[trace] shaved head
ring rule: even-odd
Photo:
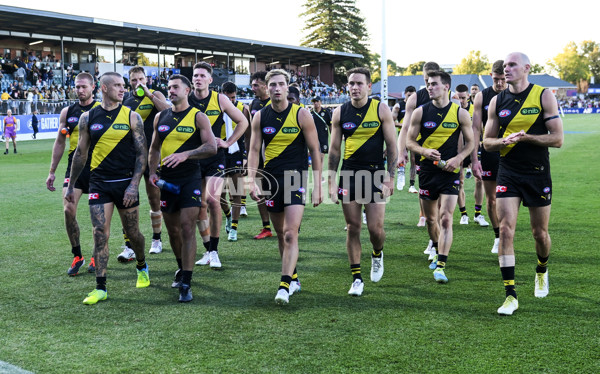
[[[114,72],[106,72],[108,73],[104,73],[100,78],[100,83],[103,85],[108,85],[114,81],[114,79],[122,78],[120,77],[122,76],[118,73]]]
[[[513,52],[508,55],[507,58],[512,56],[517,58],[521,65],[525,66],[526,65],[531,65],[530,61],[528,56],[523,53],[519,52]]]

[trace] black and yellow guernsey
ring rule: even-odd
[[[345,145],[342,168],[344,170],[380,170],[384,168],[383,149],[384,140],[382,128],[382,122],[379,116],[379,108],[380,102],[370,98],[362,108],[356,108],[349,102],[342,105],[340,115],[340,124]]]
[[[90,168],[92,180],[109,181],[125,180],[131,178],[135,169],[136,155],[135,148],[133,142],[133,136],[130,121],[131,110],[127,106],[119,105],[118,107],[110,111],[105,110],[102,106],[97,106],[89,111],[89,120],[88,122],[92,152],[92,156]]]
[[[68,169],[70,169],[74,152],[78,145],[79,131],[78,123],[81,116],[84,113],[101,104],[99,102],[94,100],[92,103],[86,106],[81,106],[80,103],[76,103],[68,107],[66,115],[66,125],[69,135]],[[89,166],[91,161],[91,147],[88,156],[88,160],[85,167],[89,170]]]
[[[208,96],[201,100],[197,99],[193,91],[188,98],[190,105],[196,108],[205,114],[206,114],[210,121],[212,132],[215,137],[220,137],[222,128],[224,123],[222,110],[219,101],[219,95],[217,92],[210,90]],[[217,154],[213,156],[201,160],[201,164],[209,164],[218,159],[223,159],[225,150],[222,148],[217,148]]]
[[[537,135],[547,134],[548,130],[545,124],[541,98],[545,88],[541,86],[530,84],[522,93],[512,94],[508,88],[497,95],[496,112],[499,122],[500,136],[506,137],[513,133],[523,130],[528,134]],[[548,148],[525,142],[519,142],[505,147],[500,150],[500,166],[524,174],[541,174],[550,173],[549,153]]]
[[[123,103],[124,106],[128,107],[140,115],[144,123],[144,131],[146,139],[147,144],[147,148],[149,148],[152,140],[153,131],[154,127],[154,119],[158,111],[153,103],[151,99],[146,96],[141,97],[137,96],[133,91],[129,96]],[[155,90],[150,90],[151,94],[155,92]]]
[[[173,112],[171,108],[160,112],[159,119],[157,126],[157,134],[161,142],[161,160],[168,156],[175,153],[179,153],[195,149],[203,145],[199,130],[197,129],[195,120],[198,109],[190,106],[186,110],[179,112]],[[161,177],[168,180],[195,176],[200,175],[199,160],[192,160],[188,159],[175,167],[176,168],[163,167],[163,162],[161,161]]]
[[[258,98],[254,98],[250,105],[250,112],[252,117],[259,111],[265,107],[271,104],[271,99],[269,98],[262,100]]]
[[[487,122],[488,117],[489,105],[493,97],[497,96],[499,94],[492,88],[494,87],[490,86],[481,91],[482,93],[482,126],[485,131],[485,126]]]
[[[289,103],[288,107],[282,112],[276,112],[270,105],[261,110],[260,128],[262,132],[265,158],[264,163],[264,170],[269,173],[275,176],[283,176],[284,172],[290,170],[306,170],[308,167],[307,146],[299,124],[298,118],[300,106]]]
[[[238,146],[241,153],[245,155],[246,154],[244,140],[244,136],[242,133],[242,135],[237,141]],[[243,113],[244,108],[244,104],[238,100],[234,105],[234,106]],[[226,140],[227,140],[226,134],[226,130],[225,125],[223,125],[221,131],[221,139]],[[237,123],[233,121],[232,122],[232,130],[235,130]]]
[[[422,106],[423,113],[421,120],[419,144],[425,148],[439,150],[442,160],[447,160],[458,155],[458,143],[460,132],[459,112],[460,108],[458,104],[450,102],[443,108],[437,108],[431,101]],[[422,156],[420,157],[421,166],[421,170],[428,171],[433,171],[440,170],[432,163],[434,162]]]

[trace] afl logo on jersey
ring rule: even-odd
[[[357,128],[357,126],[356,124],[351,122],[347,122],[342,125],[342,128],[345,130],[352,130],[356,128]]]
[[[98,131],[103,129],[103,125],[101,124],[94,124],[90,126],[90,130],[94,131]]]
[[[501,110],[498,115],[500,116],[498,117],[503,117],[501,118],[508,117],[511,113],[511,111],[507,109],[503,109],[505,110]]]
[[[266,127],[263,129],[263,133],[268,135],[276,133],[277,130],[273,127]]]
[[[75,123],[79,121],[79,118],[77,117],[71,117],[67,119],[67,122],[70,123]]]
[[[423,125],[425,128],[430,129],[435,128],[437,125],[438,124],[432,121],[427,121],[429,122],[425,122]]]
[[[158,127],[158,131],[161,132],[165,132],[169,130],[170,128],[170,127],[166,125],[162,125]]]

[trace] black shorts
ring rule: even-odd
[[[299,171],[286,171],[284,175],[273,176],[269,173],[265,173],[262,179],[262,188],[265,198],[265,204],[269,212],[279,213],[284,211],[284,208],[291,205],[305,205],[307,178],[308,173],[303,173]]]
[[[202,176],[203,178],[210,177],[224,177],[224,172],[226,164],[225,153],[219,151],[216,155],[206,159],[201,159],[200,162]]]
[[[525,207],[536,207],[547,206],[551,204],[552,186],[552,182],[550,174],[520,174],[505,168],[500,167],[498,173],[496,192],[496,198],[517,197],[521,198]]]
[[[89,165],[86,165],[82,170],[74,186],[75,189],[80,189],[85,194],[89,194],[90,182],[90,172]],[[70,180],[70,175],[71,163],[69,163],[65,174],[65,178],[63,183],[63,187],[67,187]]]
[[[416,170],[416,172],[420,171],[420,161],[421,155],[412,151],[410,151],[412,155],[411,157],[414,157],[414,162]]]
[[[232,154],[226,153],[226,165],[225,174],[227,175],[239,173],[242,173],[244,168],[243,163],[244,157],[242,153],[238,151]]]
[[[500,158],[499,152],[488,152],[482,147],[480,147],[481,154],[480,159],[482,171],[482,180],[496,181],[498,176],[498,170]]]
[[[351,170],[342,168],[339,179],[338,198],[342,203],[347,203],[354,201],[360,204],[381,203],[386,202],[381,193],[381,186],[388,172],[382,167],[381,169],[367,170]]]
[[[437,200],[441,194],[448,195],[458,195],[460,187],[460,179],[458,173],[452,173],[440,170],[431,171],[429,170],[421,170],[419,174],[419,195],[422,200]]]
[[[139,205],[139,193],[137,201],[127,208],[123,205],[124,194],[131,182],[131,178],[123,181],[109,182],[90,179],[89,197],[89,205],[96,205],[109,203],[113,203],[119,209],[130,209]]]
[[[177,212],[184,208],[197,207],[201,207],[201,189],[202,181],[201,174],[199,173],[196,175],[179,179],[165,179],[166,181],[174,184],[180,187],[180,194],[175,194],[165,190],[160,190],[160,203],[161,211],[168,213],[172,213]]]
[[[462,167],[467,168],[471,163],[471,157],[470,155],[466,157],[462,162]]]

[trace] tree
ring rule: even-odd
[[[418,62],[412,63],[405,69],[403,74],[408,76],[417,75],[422,75],[423,67],[424,66],[426,62],[424,61],[420,61]]]
[[[378,53],[374,53],[370,55],[370,64],[372,71],[371,78],[373,83],[378,82],[381,78],[381,57]],[[393,60],[388,59],[388,63],[387,68],[388,76],[402,75],[402,74],[406,69],[397,65]]]
[[[597,82],[600,78],[600,44],[596,42],[592,41],[582,41],[581,47],[583,55],[587,58],[591,76],[595,77]]]
[[[545,69],[543,65],[532,63],[531,66],[530,73],[533,74],[540,74],[545,73]]]
[[[588,60],[579,50],[575,42],[569,42],[564,48],[562,53],[553,58],[550,64],[552,68],[558,72],[560,78],[578,86],[578,91],[582,93],[582,83],[587,82],[590,76],[590,70]]]
[[[308,35],[303,39],[301,46],[359,54],[365,57],[359,61],[351,60],[336,64],[336,75],[344,77],[346,70],[358,65],[369,66],[370,60],[370,54],[367,46],[369,38],[366,28],[365,21],[356,5],[356,0],[307,0],[303,6],[307,10],[300,15],[307,18],[303,31],[307,31]]]
[[[480,51],[470,51],[468,56],[462,59],[460,63],[453,70],[453,74],[489,74],[491,71],[491,65],[488,60],[487,55],[482,55]]]

